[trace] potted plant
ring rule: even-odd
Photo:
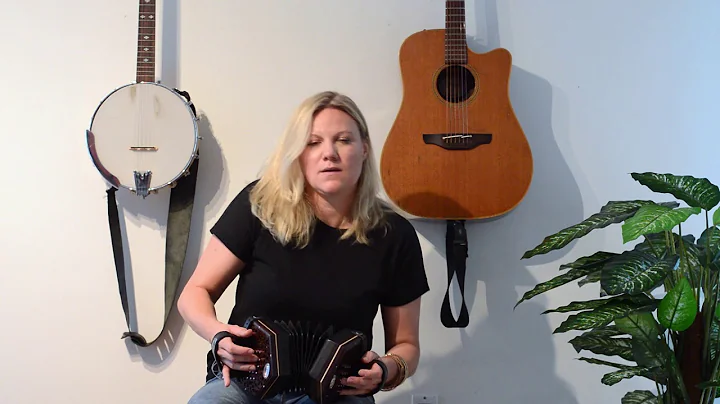
[[[623,244],[636,243],[620,252],[600,251],[560,266],[561,274],[536,286],[524,294],[517,304],[576,280],[579,287],[599,283],[600,293],[597,299],[574,302],[542,313],[570,313],[553,333],[576,331],[580,334],[569,341],[578,353],[584,351],[609,358],[581,356],[580,360],[613,368],[600,380],[603,384],[612,385],[633,377],[645,377],[655,382],[656,390],[635,390],[625,394],[621,403],[668,403],[705,404],[712,403],[720,390],[719,354],[720,298],[720,209],[710,213],[720,202],[720,189],[705,178],[646,172],[631,174],[633,179],[656,193],[672,195],[676,200],[657,202],[649,200],[610,201],[597,212],[576,224],[544,238],[538,246],[524,253],[523,260],[557,250],[595,230],[621,223]],[[698,237],[682,233],[682,224],[691,219],[701,220],[704,215],[704,229]]]

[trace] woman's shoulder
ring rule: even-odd
[[[242,188],[237,194],[236,198],[242,198],[248,200],[250,199],[250,195],[253,189],[255,188],[259,181],[259,179],[256,179],[251,181]]]
[[[383,223],[386,230],[389,234],[403,238],[409,236],[415,237],[417,236],[415,228],[410,220],[385,201],[381,201],[381,204],[383,212]]]
[[[222,221],[235,221],[239,219],[245,219],[250,217],[252,209],[251,208],[250,195],[252,190],[259,181],[254,180],[244,186],[233,196],[220,219]]]

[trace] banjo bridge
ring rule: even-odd
[[[158,147],[154,146],[131,146],[129,149],[132,151],[157,151],[158,149]]]
[[[148,171],[142,172],[134,171],[135,187],[136,193],[144,198],[148,195],[149,191],[149,186],[152,174],[152,172]]]

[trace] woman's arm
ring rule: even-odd
[[[407,304],[395,307],[385,306],[382,307],[382,316],[384,329],[386,352],[395,354],[401,357],[407,363],[407,378],[414,374],[418,366],[420,355],[419,330],[419,319],[421,302],[421,298],[418,298]],[[392,358],[386,357],[381,358],[388,368],[387,384],[393,385],[397,378],[403,376],[398,374],[399,369],[395,361]]]
[[[228,331],[231,326],[218,321],[214,305],[234,278],[238,275],[244,266],[243,262],[239,259],[217,238],[213,235],[199,260],[197,267],[179,297],[177,305],[179,312],[183,318],[194,331],[207,341],[211,341],[214,335],[221,331]]]

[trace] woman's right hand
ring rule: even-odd
[[[227,388],[230,384],[230,369],[245,371],[255,370],[255,364],[259,358],[255,354],[252,348],[235,344],[231,338],[223,338],[218,344],[217,356],[223,366],[222,370],[224,383]],[[253,336],[253,331],[236,325],[228,325],[227,331],[234,335],[243,338]]]

